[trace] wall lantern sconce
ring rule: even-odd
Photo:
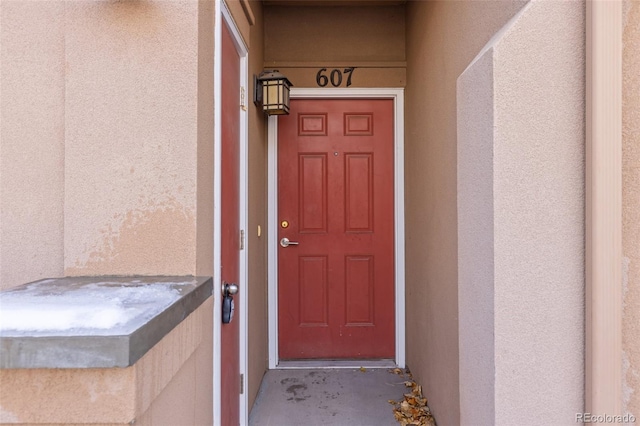
[[[262,105],[263,112],[269,115],[289,115],[290,92],[291,82],[282,74],[276,70],[272,71],[264,71],[258,76],[254,76],[254,102],[257,106]]]

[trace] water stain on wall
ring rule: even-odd
[[[121,222],[116,228],[111,224],[101,230],[102,240],[97,243],[96,248],[89,251],[88,259],[84,262],[80,261],[65,269],[65,274],[72,276],[83,275],[195,275],[195,231],[196,221],[193,211],[172,200],[158,206],[152,206],[127,212],[119,221],[115,218],[114,222]]]

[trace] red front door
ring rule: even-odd
[[[221,278],[223,282],[239,284],[239,259],[240,241],[239,218],[239,154],[240,132],[240,59],[231,35],[226,25],[222,25],[222,117],[221,130],[222,134],[221,159],[222,168],[221,219]],[[239,425],[239,398],[240,394],[239,345],[239,297],[234,297],[235,310],[232,321],[221,326],[221,424],[225,426]]]
[[[291,100],[290,116],[280,116],[278,124],[278,275],[278,301],[279,353],[281,359],[393,358],[395,354],[394,189],[393,100],[300,100]],[[284,237],[299,244],[283,247],[281,241]]]

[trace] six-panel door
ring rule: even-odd
[[[278,246],[278,303],[279,351],[280,359],[395,358],[394,243],[394,146],[393,101],[385,99],[336,100],[296,99],[291,101],[291,115],[278,117],[278,242],[284,237],[298,245]]]

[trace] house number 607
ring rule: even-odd
[[[342,85],[343,79],[343,74],[347,76],[346,81],[346,87],[350,87],[351,83],[352,74],[355,68],[351,67],[343,70],[337,69],[333,69],[328,73],[326,68],[321,68],[318,72],[316,76],[316,81],[319,87],[323,87],[327,86],[330,82],[333,87],[338,87]]]

